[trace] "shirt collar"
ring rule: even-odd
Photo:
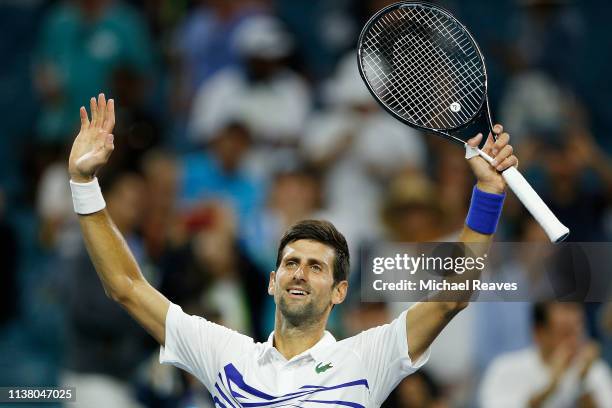
[[[315,345],[296,356],[292,360],[308,355],[312,357],[313,359],[318,360],[321,355],[321,351],[327,346],[336,342],[335,338],[330,332],[326,330],[321,338]],[[266,356],[273,352],[280,354],[273,344],[274,335],[274,331],[270,333],[270,334],[267,340],[263,345],[263,348],[258,358],[258,361],[262,361]]]

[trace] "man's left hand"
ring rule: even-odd
[[[512,166],[518,166],[518,159],[513,153],[513,149],[509,142],[510,138],[509,134],[503,131],[503,125],[497,124],[493,127],[493,131],[497,137],[495,139],[490,133],[482,151],[494,158],[494,162],[490,164],[481,157],[476,156],[468,160],[469,164],[477,179],[477,187],[482,191],[497,194],[505,192],[506,184],[501,174],[504,170]],[[479,134],[466,142],[473,147],[478,147],[482,139],[482,134]]]

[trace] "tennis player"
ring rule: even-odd
[[[91,121],[84,106],[80,109],[81,129],[73,144],[69,160],[69,170],[73,201],[87,249],[107,295],[128,311],[161,345],[160,362],[174,365],[191,373],[204,384],[219,407],[338,406],[379,407],[398,383],[427,362],[431,343],[455,315],[467,306],[467,301],[417,303],[388,324],[365,331],[339,342],[325,329],[332,307],[345,301],[348,286],[349,254],[345,238],[331,223],[323,221],[303,221],[289,228],[280,241],[276,269],[270,275],[268,290],[276,302],[275,329],[265,343],[256,343],[251,338],[196,316],[186,315],[178,305],[173,304],[145,280],[127,245],[108,214],[95,174],[108,160],[114,148],[112,131],[115,123],[115,102],[100,94],[98,99],[91,98]],[[498,172],[518,163],[509,144],[509,135],[496,125],[497,141],[489,137],[483,150],[495,158],[496,169],[477,156],[468,160],[477,179],[466,224],[460,236],[462,242],[490,242],[498,221],[504,200],[505,183]],[[483,135],[478,135],[469,141],[469,146],[477,146]]]

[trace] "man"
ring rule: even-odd
[[[575,303],[536,303],[533,309],[534,338],[536,346],[502,355],[494,360],[484,377],[480,394],[480,405],[487,408],[508,407],[552,407],[556,408],[589,407],[607,408],[612,407],[612,379],[608,368],[599,358],[598,347],[593,343],[585,341],[583,310],[582,305]]]
[[[276,301],[275,329],[266,343],[256,343],[250,338],[200,318],[183,313],[180,307],[170,302],[144,279],[125,242],[109,216],[94,174],[108,159],[114,147],[112,132],[115,120],[114,100],[107,101],[101,93],[97,99],[91,98],[91,123],[84,107],[80,108],[81,129],[74,142],[69,161],[73,200],[87,248],[107,295],[122,305],[161,345],[160,361],[185,369],[197,377],[212,394],[216,404],[220,407],[286,405],[296,406],[345,405],[356,407],[379,406],[401,379],[418,369],[428,359],[428,348],[439,333],[456,314],[468,305],[466,301],[418,303],[389,324],[368,330],[338,343],[325,328],[332,307],[345,301],[348,285],[349,255],[346,240],[330,223],[321,221],[304,221],[294,225],[284,235],[279,246],[276,270],[270,273],[268,292]],[[505,183],[499,173],[478,156],[468,160],[478,180],[466,224],[460,236],[463,242],[489,243],[501,212]],[[483,149],[494,157],[498,171],[517,164],[507,133],[498,124],[494,130],[498,135],[497,142],[490,136]],[[470,146],[477,146],[483,137],[479,134],[468,142]]]

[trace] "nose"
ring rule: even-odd
[[[295,271],[293,277],[294,280],[301,280],[305,281],[305,267],[304,265],[300,265]]]

